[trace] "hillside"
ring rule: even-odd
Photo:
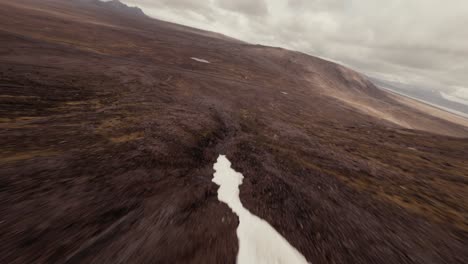
[[[244,175],[239,197],[246,209],[268,222],[311,263],[467,263],[468,225],[468,127],[441,114],[435,115],[397,95],[380,90],[358,73],[343,66],[304,54],[283,49],[249,44],[221,35],[149,18],[137,9],[115,4],[81,0],[0,0],[0,224],[0,263],[235,263],[238,246],[236,235],[238,217],[217,198],[218,186],[212,182],[213,165],[220,154],[228,156],[234,169]]]

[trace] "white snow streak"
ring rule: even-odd
[[[444,92],[439,92],[442,97],[447,100],[455,102],[466,105],[468,106],[468,100],[460,97],[455,96],[457,95],[448,94]]]
[[[220,186],[218,190],[218,199],[228,205],[239,218],[239,225],[237,229],[237,234],[239,241],[239,250],[237,260],[237,264],[285,264],[308,263],[305,258],[280,235],[275,229],[262,219],[252,214],[242,205],[239,195],[239,185],[241,185],[244,178],[242,174],[237,172],[231,168],[231,163],[224,155],[220,155],[214,165],[215,174],[214,172],[213,182]]]
[[[197,61],[197,62],[206,63],[211,63],[207,60],[194,57],[191,57],[191,59]]]

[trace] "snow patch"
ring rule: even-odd
[[[191,59],[197,61],[197,62],[206,63],[211,63],[207,60],[194,57],[191,57]]]
[[[237,264],[285,264],[308,263],[304,256],[296,249],[289,244],[287,240],[280,235],[277,231],[264,220],[252,214],[242,205],[239,195],[239,186],[242,184],[244,176],[240,173],[232,169],[230,161],[224,155],[220,155],[214,165],[215,174],[212,181],[219,185],[218,194],[218,199],[222,202],[226,203],[239,218],[239,225],[237,229],[237,236],[239,240],[239,251],[237,257]]]
[[[281,93],[285,95],[288,95],[288,93],[283,91]]]
[[[455,102],[466,105],[468,106],[468,100],[460,96],[456,96],[459,95],[456,93],[452,94],[448,94],[444,92],[440,92],[440,94],[444,99]]]

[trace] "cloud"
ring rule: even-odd
[[[234,1],[230,0],[215,0],[217,1],[213,1],[221,8],[231,11],[254,16],[260,16],[267,15],[268,13],[268,7],[265,1],[263,0],[251,1],[253,0],[238,0]]]
[[[468,23],[468,2],[464,0],[390,0],[386,1],[364,0],[357,1],[341,0],[209,0],[202,1],[183,0],[122,0],[127,3],[138,6],[151,15],[161,19],[223,33],[249,42],[288,48],[341,62],[371,76],[382,76],[386,78],[433,88],[450,90],[454,87],[468,87],[468,31],[464,29]]]

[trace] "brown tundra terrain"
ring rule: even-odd
[[[246,208],[269,223],[313,264],[330,263],[468,263],[468,121],[377,88],[363,76],[345,67],[304,54],[283,49],[249,44],[221,35],[149,18],[136,8],[130,8],[117,1],[106,3],[90,0],[0,0],[0,240],[0,263],[235,263],[238,246],[236,231],[238,217],[216,197],[218,186],[212,182],[214,164],[219,154],[227,155],[234,167],[246,177],[240,188],[240,197]]]

